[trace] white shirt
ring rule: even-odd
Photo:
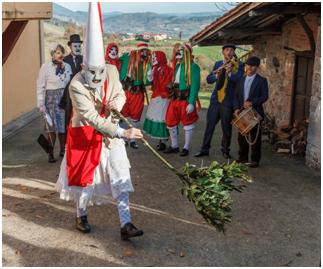
[[[179,65],[179,66],[176,73],[175,79],[175,83],[178,83],[179,85],[180,80],[181,66],[183,65]]]
[[[45,92],[48,90],[53,90],[65,88],[70,81],[70,80],[72,73],[71,67],[68,63],[64,62],[65,68],[64,74],[60,74],[56,75],[56,66],[53,62],[49,62],[44,64],[43,64],[39,72],[38,78],[37,81],[37,106],[40,107],[44,105],[45,99]]]
[[[255,73],[254,75],[250,76],[246,76],[244,84],[244,101],[246,101],[248,99],[252,83],[256,75]]]

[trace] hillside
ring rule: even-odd
[[[217,12],[190,13],[185,15],[180,13],[164,14],[159,14],[151,12],[135,13],[129,13],[113,12],[111,13],[106,13],[102,14],[105,31],[109,33],[125,33],[129,32],[133,33],[148,32],[156,33],[161,32],[166,33],[171,36],[177,36],[181,30],[183,38],[188,38],[193,35],[222,14]],[[85,24],[87,13],[79,11],[75,12],[61,6],[53,2],[53,18],[66,22],[71,21],[80,25]]]

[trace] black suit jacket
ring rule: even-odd
[[[81,55],[79,55],[75,56],[75,62],[74,64],[73,57],[71,54],[68,54],[68,55],[64,57],[64,62],[68,63],[71,66],[72,70],[72,75],[71,80],[75,75],[76,74],[80,71],[81,71],[81,64],[83,60],[83,56]],[[76,66],[75,64],[76,62]]]
[[[256,76],[253,81],[250,89],[249,96],[246,101],[250,101],[252,103],[252,107],[263,117],[264,117],[264,113],[263,104],[267,101],[268,97],[268,84],[267,79],[263,77],[258,74],[256,74]],[[235,93],[234,104],[234,110],[243,108],[244,98],[244,89],[245,77],[247,76],[243,76],[237,84]]]

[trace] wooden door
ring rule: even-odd
[[[294,93],[292,113],[292,123],[296,120],[302,120],[309,117],[311,92],[312,90],[312,83],[313,67],[314,61],[312,56],[305,53],[301,54],[296,54],[296,65],[295,74]]]

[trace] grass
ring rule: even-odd
[[[208,108],[210,102],[210,98],[212,93],[211,91],[200,91],[199,93],[199,97],[202,109],[203,108]]]
[[[194,47],[194,53],[195,57],[200,57],[198,56],[203,55],[214,62],[223,58],[222,54],[222,50],[220,46],[209,46],[205,47]]]

